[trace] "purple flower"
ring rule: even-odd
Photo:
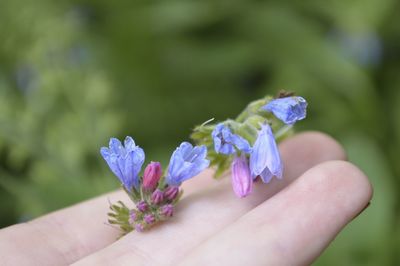
[[[262,109],[273,113],[275,116],[286,124],[293,124],[297,121],[304,119],[306,116],[306,109],[308,104],[304,98],[296,96],[291,96],[293,97],[288,97],[275,99],[266,104]]]
[[[183,142],[174,152],[171,157],[167,175],[166,180],[167,184],[174,186],[178,186],[184,181],[193,177],[197,175],[202,171],[209,166],[210,161],[206,159],[207,152],[207,148],[204,146],[197,146],[193,147],[189,142]]]
[[[154,204],[160,204],[164,199],[164,192],[158,189],[156,189],[152,194],[151,198],[151,202]]]
[[[212,139],[213,137],[215,151],[218,153],[227,154],[232,154],[238,152],[236,151],[240,151],[248,153],[252,150],[248,141],[239,135],[233,134],[230,128],[222,123],[219,123],[215,128],[212,133]]]
[[[253,180],[250,171],[247,158],[243,153],[240,157],[235,157],[232,163],[231,168],[232,183],[233,189],[236,195],[241,198],[246,196],[251,193]]]
[[[112,171],[119,179],[124,186],[128,191],[131,191],[132,187],[139,188],[139,180],[138,175],[144,162],[145,156],[144,151],[138,146],[136,146],[134,140],[129,136],[125,138],[124,147],[119,140],[115,138],[111,138],[109,144],[109,148],[103,147],[100,149],[101,154],[109,166]]]
[[[280,178],[278,179],[282,178],[283,171],[283,167],[280,156],[278,148],[273,134],[271,128],[268,124],[264,124],[266,125],[262,125],[261,130],[259,131],[257,139],[253,147],[253,150],[250,156],[250,168],[253,178],[260,176],[264,183],[269,183],[273,176]]]

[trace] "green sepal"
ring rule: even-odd
[[[212,139],[211,134],[215,127],[215,125],[201,125],[194,128],[193,132],[190,137],[196,144],[200,144],[205,145],[207,146],[212,144]]]
[[[110,205],[110,210],[112,211],[108,213],[108,217],[109,217],[108,221],[110,224],[118,226],[120,228],[122,236],[132,231],[133,231],[133,227],[129,224],[129,220],[130,210],[123,202],[119,201],[117,203],[113,204]]]
[[[214,177],[216,179],[220,178],[230,166],[232,160],[231,156],[229,156],[222,154],[217,154],[214,150],[210,150],[208,154],[208,158],[209,158],[211,163],[210,165],[212,168],[213,166],[215,170]]]
[[[235,120],[238,122],[243,122],[253,115],[258,115],[263,112],[262,111],[261,108],[267,104],[267,103],[273,99],[273,97],[268,96],[264,98],[259,100],[254,101],[248,104],[248,105],[244,110],[243,112],[239,114],[239,115]]]
[[[251,118],[247,119],[245,123],[241,124],[234,133],[244,138],[249,142],[251,146],[255,141],[258,135],[258,131],[259,125],[264,120],[263,117],[261,121],[261,119],[260,119]]]
[[[280,128],[275,135],[276,142],[279,143],[291,136],[294,135],[295,131],[292,125],[287,125],[285,126]]]

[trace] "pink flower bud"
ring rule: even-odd
[[[173,216],[174,208],[172,204],[168,204],[163,206],[162,205],[160,212],[160,214],[166,217],[171,217]]]
[[[164,192],[165,199],[166,197],[167,199],[172,201],[173,200],[176,198],[179,192],[179,187],[175,186],[169,186]]]
[[[143,212],[147,211],[148,207],[148,204],[144,201],[143,200],[139,202],[136,206],[139,211]]]
[[[148,224],[151,224],[155,222],[155,218],[154,215],[150,214],[146,214],[144,217],[144,221]]]
[[[162,173],[161,164],[158,162],[150,162],[152,163],[148,164],[144,171],[143,180],[143,189],[147,190],[152,191],[156,188],[159,180],[160,180]]]
[[[235,157],[232,163],[231,168],[232,183],[233,189],[236,195],[241,198],[245,197],[251,193],[252,189],[252,183],[253,183],[249,168],[248,161],[245,155],[243,154],[239,157]]]
[[[164,192],[160,191],[162,190],[156,189],[152,194],[151,199],[152,203],[157,205],[161,203],[164,199]]]

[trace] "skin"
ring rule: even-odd
[[[367,178],[357,167],[347,162],[344,150],[335,140],[321,133],[307,132],[295,136],[283,142],[279,147],[284,162],[285,174],[282,180],[273,179],[268,185],[256,181],[251,195],[243,199],[236,198],[232,190],[229,178],[216,181],[212,179],[212,170],[207,170],[197,177],[184,183],[185,195],[179,204],[174,217],[170,220],[154,227],[149,231],[142,233],[133,232],[115,242],[119,233],[116,229],[105,224],[109,201],[114,202],[120,199],[128,204],[129,200],[122,190],[111,193],[44,216],[29,222],[15,225],[0,230],[0,265],[173,265],[308,265],[318,257],[341,230],[367,206],[372,196],[372,188]]]

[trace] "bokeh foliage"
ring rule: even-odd
[[[98,1],[59,1],[41,0],[33,1],[7,0],[0,5],[0,227],[27,219],[115,188],[117,184],[98,154],[99,146],[106,144],[110,136],[132,135],[145,150],[148,158],[165,161],[178,142],[187,139],[192,127],[212,117],[219,119],[235,116],[249,101],[281,89],[295,90],[310,101],[309,118],[300,125],[300,129],[312,129],[326,131],[341,141],[349,152],[349,158],[369,175],[375,187],[375,197],[367,211],[339,237],[317,263],[323,265],[399,265],[400,259],[396,251],[400,243],[399,173],[398,152],[400,145],[400,30],[399,2],[392,0],[265,1],[243,0]]]

